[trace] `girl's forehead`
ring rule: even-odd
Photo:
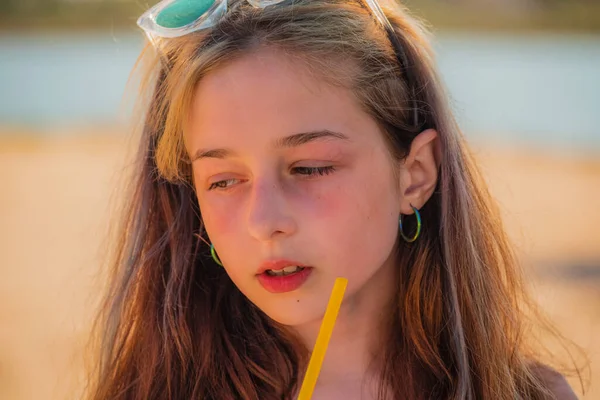
[[[264,112],[274,113],[292,105],[300,112],[312,107],[316,108],[317,103],[328,103],[334,98],[341,100],[351,94],[348,90],[337,90],[322,79],[309,73],[306,67],[298,64],[294,64],[291,59],[285,56],[282,52],[265,48],[242,57],[218,68],[206,75],[198,84],[195,91],[195,103],[202,107],[194,108],[194,112],[209,114],[214,117],[221,114],[214,111],[226,109],[238,112],[249,110],[255,111],[259,107],[264,107]]]
[[[369,116],[361,110],[351,90],[331,85],[314,74],[310,74],[304,66],[294,64],[283,53],[266,49],[243,57],[209,73],[198,83],[190,112],[189,142],[223,140],[228,137],[236,140],[243,136],[249,136],[258,139],[314,130],[329,129],[335,131],[350,131],[369,122],[363,120]]]

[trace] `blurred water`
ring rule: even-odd
[[[141,38],[137,35],[123,35],[117,36],[81,34],[71,35],[50,34],[42,36],[0,36],[0,124],[31,126],[37,128],[48,128],[73,124],[90,123],[108,123],[116,121],[126,83],[142,44]]]
[[[459,120],[466,131],[483,135],[493,135],[557,147],[590,148],[600,149],[600,37],[562,36],[528,36],[464,36],[442,37],[438,44],[438,60],[443,77],[454,100],[454,108]]]
[[[600,37],[568,36],[496,36],[472,34],[439,36],[436,45],[441,73],[449,89],[458,118],[467,133],[481,137],[492,136],[511,141],[517,139],[551,146],[600,149]],[[142,36],[138,34],[77,34],[68,35],[0,36],[0,125],[14,125],[34,128],[39,131],[58,132],[60,127],[76,124],[115,123],[123,118],[122,98],[127,80],[142,45]]]

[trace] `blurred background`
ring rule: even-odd
[[[131,94],[125,87],[144,39],[135,26],[136,17],[156,2],[133,0],[0,0],[0,399],[75,399],[80,397],[85,339],[102,282],[101,271],[112,204],[119,199],[118,182],[127,168],[131,134]],[[590,373],[584,374],[585,395],[577,379],[569,379],[581,399],[600,399],[600,121],[600,2],[591,0],[412,0],[405,2],[414,13],[428,20],[433,30],[440,71],[451,95],[454,109],[502,211],[507,228],[524,263],[534,295],[564,335],[582,347],[590,359]]]

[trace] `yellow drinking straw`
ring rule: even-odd
[[[307,371],[305,376],[299,393],[298,400],[310,400],[312,396],[320,371],[336,320],[344,295],[348,280],[340,277],[336,279],[320,329],[308,366]]]

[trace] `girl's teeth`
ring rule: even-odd
[[[277,271],[272,270],[268,270],[265,272],[269,275],[274,276],[284,276],[295,273],[302,270],[304,268],[297,266],[289,266]]]

